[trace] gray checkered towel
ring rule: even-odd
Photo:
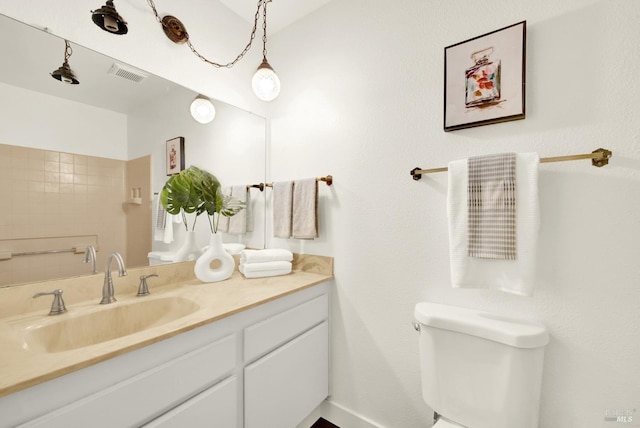
[[[517,260],[516,240],[516,153],[506,153],[485,156],[474,157],[468,158],[468,253],[468,257],[508,260]]]

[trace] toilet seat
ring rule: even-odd
[[[434,428],[466,428],[463,426],[455,423],[444,419],[441,416],[437,423],[431,427]]]

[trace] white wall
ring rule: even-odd
[[[126,115],[76,102],[66,100],[6,84],[0,82],[0,91],[2,98],[0,105],[0,143],[5,144],[123,160],[127,160],[127,119]],[[108,128],[103,125],[109,123]]]
[[[270,244],[335,257],[335,290],[333,302],[331,402],[348,410],[383,428],[427,427],[432,415],[421,399],[416,335],[410,324],[415,303],[429,300],[543,321],[553,337],[547,349],[540,424],[542,428],[605,427],[604,412],[608,409],[640,409],[640,283],[640,220],[640,116],[638,112],[640,59],[637,48],[640,37],[640,3],[636,0],[604,1],[496,0],[479,4],[461,0],[429,1],[337,0],[270,39],[269,58],[277,67],[283,90],[272,106],[271,179],[280,180],[334,174],[334,186],[321,186],[321,238],[313,242],[270,240]],[[528,298],[487,291],[450,288],[446,210],[447,174],[430,175],[415,183],[409,176],[410,169],[445,166],[449,161],[476,155],[508,151],[537,151],[542,157],[589,152],[603,146],[615,153],[610,165],[598,170],[587,161],[542,165],[540,172],[541,219],[539,281],[534,298]],[[443,47],[527,19],[527,120],[443,133]]]

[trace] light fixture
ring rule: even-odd
[[[128,30],[126,21],[117,13],[112,0],[107,0],[104,6],[92,12],[92,21],[99,27],[104,30],[114,34],[127,34]]]
[[[252,78],[252,87],[255,94],[258,98],[264,101],[271,101],[279,95],[280,89],[280,80],[271,67],[265,58],[259,67]]]
[[[254,24],[250,36],[249,41],[242,51],[238,54],[234,60],[227,63],[218,63],[208,59],[198,52],[191,42],[189,35],[186,28],[178,18],[169,15],[162,17],[158,14],[156,7],[153,0],[147,0],[155,15],[156,19],[161,25],[166,36],[172,41],[177,44],[187,44],[193,53],[203,61],[217,68],[231,68],[246,54],[251,47],[257,31],[258,23],[260,16],[260,10],[262,7],[263,25],[263,60],[253,77],[252,82],[252,88],[257,97],[265,101],[270,101],[276,98],[280,91],[280,83],[279,79],[268,62],[266,57],[267,53],[266,47],[267,37],[267,23],[266,14],[267,4],[273,0],[258,0],[257,9],[254,16]]]
[[[214,118],[216,113],[215,108],[212,102],[207,98],[201,95],[198,95],[191,104],[190,109],[191,114],[194,119],[198,122],[202,124],[206,124],[211,122]]]
[[[258,98],[264,101],[271,101],[279,95],[280,89],[280,80],[267,60],[267,51],[266,47],[267,39],[267,19],[266,17],[268,0],[262,0],[263,8],[263,60],[252,78],[252,87],[255,94]]]
[[[63,65],[56,70],[51,73],[51,76],[57,80],[61,81],[68,84],[79,84],[74,72],[71,69],[68,63],[68,60],[72,54],[72,50],[68,41],[65,39],[65,49],[64,60]]]

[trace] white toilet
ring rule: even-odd
[[[415,326],[419,333],[420,361],[423,399],[439,416],[434,428],[538,428],[538,417],[545,345],[550,341],[546,327],[537,323],[503,317],[465,308],[425,302],[415,305]]]

